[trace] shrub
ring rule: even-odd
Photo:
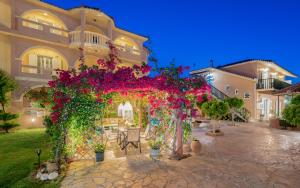
[[[228,98],[223,101],[226,102],[227,102],[231,110],[232,109],[239,109],[243,107],[244,103],[243,99],[242,99],[235,97],[233,98]]]
[[[104,152],[106,148],[105,144],[97,143],[99,144],[95,144],[94,147],[95,154],[96,153],[103,153]]]
[[[158,140],[151,140],[150,139],[149,144],[151,148],[152,149],[156,150],[160,149],[161,145],[162,145],[162,141]]]
[[[5,71],[1,70],[0,71],[0,102],[2,109],[3,112],[5,112],[5,106],[8,102],[9,101],[8,96],[7,94],[15,89],[17,85],[15,80],[10,77]]]
[[[9,129],[11,129],[15,127],[19,126],[19,124],[14,122],[13,120],[19,117],[18,116],[17,114],[6,113],[2,111],[1,111],[0,115],[0,119],[2,122],[0,124],[0,128],[4,129],[7,134],[9,131]]]
[[[229,107],[228,103],[223,101],[219,101],[215,99],[212,100],[207,102],[206,102],[201,105],[201,110],[202,108],[203,113],[210,117],[211,119],[218,120],[222,119],[222,117],[226,116],[229,112]]]
[[[297,96],[293,98],[288,106],[284,109],[283,114],[283,118],[290,124],[296,126],[300,126],[300,95],[297,95]]]

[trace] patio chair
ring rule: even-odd
[[[149,137],[150,133],[150,126],[148,123],[147,126],[145,130],[144,134],[141,135],[141,138],[143,138],[147,139]]]
[[[123,145],[122,150],[125,149],[125,154],[127,154],[127,146],[130,144],[134,146],[135,148],[139,148],[141,154],[141,149],[140,132],[140,128],[128,128],[127,130],[127,134],[124,135]]]
[[[117,136],[117,143],[120,144],[121,144],[122,140],[122,134],[120,133],[122,133],[121,129],[125,129],[126,128],[124,120],[120,120],[118,121]]]

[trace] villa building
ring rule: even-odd
[[[274,95],[275,91],[282,89],[291,85],[291,81],[286,80],[286,77],[296,77],[296,75],[281,67],[273,61],[267,60],[247,60],[229,64],[222,66],[206,68],[192,71],[190,74],[193,76],[203,76],[212,87],[213,94],[218,98],[223,99],[227,97],[235,97],[242,98],[245,103],[245,108],[251,113],[251,120],[269,120],[270,117],[275,116],[281,116],[281,113],[287,101],[287,99],[283,96]]]
[[[38,88],[42,86],[46,86],[51,77],[56,74],[54,70],[59,69],[69,70],[73,68],[78,68],[81,52],[79,48],[83,49],[86,64],[90,66],[96,63],[98,59],[107,57],[109,52],[107,41],[111,41],[116,47],[119,55],[122,62],[121,66],[130,66],[137,64],[147,63],[148,51],[144,46],[144,42],[148,40],[146,37],[121,29],[116,26],[113,18],[107,15],[98,9],[84,6],[74,8],[67,10],[48,4],[38,0],[0,0],[0,69],[4,70],[10,74],[18,83],[18,90],[12,94],[12,107],[14,112],[25,113],[23,107],[28,105],[24,103],[24,94],[31,89]],[[30,124],[36,121],[32,119]]]

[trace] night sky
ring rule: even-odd
[[[203,68],[208,66],[211,59],[213,60],[215,66],[246,59],[268,59],[273,60],[300,77],[300,0],[45,0],[45,1],[64,8],[69,8],[81,5],[86,5],[100,8],[104,12],[110,16],[114,17],[116,25],[127,30],[150,37],[152,42],[151,46],[155,53],[160,65],[167,65],[174,57],[177,65],[188,65],[193,69]],[[294,83],[300,81],[299,78],[293,79]]]

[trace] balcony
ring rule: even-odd
[[[93,32],[87,31],[85,31],[84,34],[84,46],[88,49],[108,49],[108,47],[107,43],[109,40],[109,38],[101,34]],[[69,33],[70,43],[70,47],[75,48],[79,48],[81,45],[81,40],[80,34],[81,36],[81,31],[73,31]]]
[[[286,83],[288,82],[282,81],[274,78],[270,78],[268,79],[258,79],[257,85],[257,89],[262,90],[279,90],[287,87],[291,85],[292,84]]]
[[[118,51],[118,53],[120,57],[121,58],[125,59],[134,60],[140,62],[147,62],[147,52],[145,51],[146,50],[142,51],[132,48],[123,46],[114,44],[116,47]]]
[[[43,39],[52,42],[57,42],[68,45],[68,31],[63,29],[44,24],[40,23],[30,20],[22,18],[17,16],[16,19],[16,29],[21,35],[25,35],[36,38],[41,39]]]

